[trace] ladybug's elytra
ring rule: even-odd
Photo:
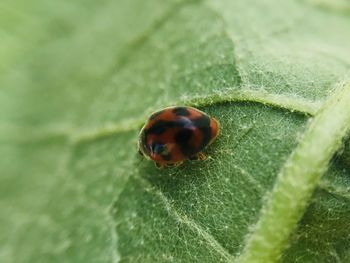
[[[139,153],[155,161],[157,167],[180,165],[183,161],[188,159],[192,160],[205,159],[205,155],[201,152],[205,147],[213,142],[219,133],[219,124],[217,120],[208,116],[208,115],[201,111],[192,107],[168,107],[152,114],[149,118],[144,126],[141,130],[139,137]]]

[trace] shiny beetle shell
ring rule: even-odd
[[[146,157],[151,159],[156,162],[157,166],[161,166],[180,164],[187,159],[203,159],[202,150],[208,145],[213,142],[219,133],[219,122],[214,118],[209,117],[206,113],[192,107],[169,107],[156,112],[151,115],[142,129],[139,136],[139,152]]]

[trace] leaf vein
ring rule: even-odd
[[[187,215],[185,215],[178,211],[174,207],[163,193],[158,189],[157,189],[146,180],[139,177],[136,178],[146,187],[144,188],[151,189],[148,191],[158,196],[164,205],[166,210],[180,223],[185,225],[196,233],[205,240],[208,245],[229,262],[232,262],[234,258],[215,238],[214,236],[204,229],[194,221],[190,219]]]
[[[350,189],[349,187],[345,188],[338,186],[330,184],[330,182],[323,180],[322,179],[318,185],[318,187],[319,189],[324,191],[335,196],[337,196],[346,199],[350,201]]]
[[[229,89],[224,92],[217,91],[215,94],[190,98],[185,97],[179,102],[170,103],[169,105],[175,105],[182,104],[192,106],[201,107],[230,102],[246,102],[259,103],[270,107],[274,107],[308,115],[314,115],[320,107],[321,103],[290,95],[276,94],[270,94],[263,90],[246,89],[241,90],[235,89]],[[74,135],[73,141],[78,144],[83,142],[97,139],[103,137],[113,135],[120,132],[124,132],[136,129],[142,126],[147,116],[142,116],[144,117],[137,118],[127,121],[122,125],[116,125],[112,124],[102,129],[98,129]]]
[[[262,89],[258,89],[254,90],[247,87],[241,90],[231,88],[225,91],[217,91],[213,94],[204,96],[199,96],[191,98],[184,97],[179,101],[168,104],[171,105],[177,105],[182,104],[190,106],[201,107],[209,106],[217,104],[237,102],[243,102],[258,103],[267,106],[287,110],[293,113],[306,114],[304,115],[314,116],[320,107],[321,102],[308,100],[300,97],[283,94],[270,94]],[[73,144],[79,144],[92,141],[122,133],[136,130],[142,126],[147,117],[147,113],[142,116],[124,120],[118,123],[106,123],[103,127],[87,130],[77,130],[75,131],[66,127],[60,128],[51,127],[46,130],[41,129],[41,131],[37,133],[33,132],[26,132],[27,136],[23,139],[22,132],[18,135],[18,131],[24,131],[23,128],[16,127],[4,128],[6,134],[10,134],[14,137],[13,141],[25,142],[23,143],[29,142],[42,141],[57,137],[68,137]],[[14,133],[7,132],[12,129]]]

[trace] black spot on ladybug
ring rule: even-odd
[[[156,118],[164,112],[164,110],[162,110],[157,112],[156,112],[152,114],[149,118],[149,120],[152,120]]]
[[[203,138],[199,150],[202,150],[209,142],[211,138],[211,133],[210,122],[210,118],[204,115],[202,117],[192,120],[195,126],[196,127],[202,132]]]
[[[176,143],[181,144],[185,142],[188,142],[190,139],[193,133],[192,130],[186,129],[180,131],[175,135],[175,139]]]
[[[206,127],[210,128],[210,118],[207,116],[204,115],[199,118],[194,119],[192,120],[197,128],[201,128]]]
[[[188,116],[190,115],[190,111],[185,107],[177,107],[172,110],[175,115],[180,116]]]
[[[146,130],[147,135],[150,134],[160,135],[166,131],[167,129],[178,128],[184,128],[189,123],[183,120],[169,121],[160,120],[156,122],[150,127],[150,128]]]
[[[193,135],[193,131],[189,129],[185,129],[180,131],[175,135],[175,138],[174,138],[177,144],[180,148],[180,149],[185,156],[190,156],[194,154],[197,150],[198,149],[195,149],[191,146],[189,145],[189,141]]]
[[[155,123],[148,129],[147,129],[146,133],[149,134],[154,134],[159,135],[165,132],[166,130],[166,126],[167,128],[166,123],[168,122],[164,121],[159,121]]]

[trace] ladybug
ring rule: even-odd
[[[138,143],[139,149],[139,153],[149,159],[155,161],[156,166],[161,168],[165,166],[181,165],[184,160],[202,160],[207,157],[201,151],[215,140],[219,133],[219,124],[217,120],[209,116],[205,113],[195,108],[183,106],[181,107],[168,107],[154,113],[150,116],[141,130]]]

